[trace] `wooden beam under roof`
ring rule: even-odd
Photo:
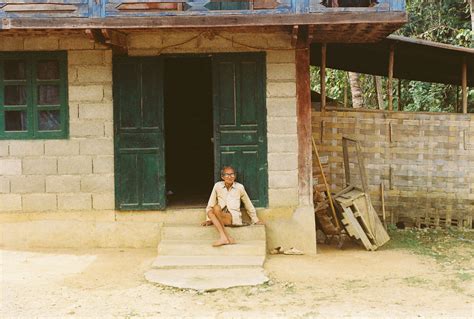
[[[407,15],[403,12],[326,12],[322,13],[286,14],[251,15],[230,15],[208,16],[204,15],[182,16],[136,17],[121,17],[99,18],[90,19],[88,18],[69,18],[65,17],[61,18],[4,18],[3,21],[3,29],[62,29],[66,28],[81,29],[100,29],[104,28],[119,29],[124,29],[137,28],[141,29],[154,28],[187,28],[191,27],[195,28],[210,27],[242,27],[275,26],[288,25],[286,26],[301,25],[366,24],[390,24],[395,27],[392,31],[407,22]]]

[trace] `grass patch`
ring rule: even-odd
[[[458,280],[468,281],[473,279],[473,274],[468,272],[472,267],[472,261],[474,257],[474,231],[470,230],[461,230],[456,228],[438,229],[417,229],[417,228],[401,230],[389,228],[389,234],[391,239],[382,249],[402,249],[407,250],[419,255],[429,256],[433,258],[446,268],[458,273]]]

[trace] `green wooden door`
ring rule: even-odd
[[[238,174],[237,180],[244,185],[254,205],[260,207],[267,207],[268,199],[267,144],[266,137],[265,74],[265,55],[257,54],[226,54],[213,56],[213,87],[214,121],[215,167],[215,179],[220,181],[220,169],[225,165],[232,165],[236,170]]]
[[[125,57],[114,59],[114,118],[115,140],[115,200],[117,209],[126,210],[142,210],[161,209],[165,207],[165,187],[163,117],[163,60],[159,58],[134,58]]]

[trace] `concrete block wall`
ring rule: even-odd
[[[471,227],[474,214],[474,115],[466,114],[390,112],[343,109],[332,109],[323,113],[313,111],[313,135],[319,146],[321,154],[329,156],[330,170],[329,178],[334,191],[341,189],[345,184],[342,149],[342,137],[346,136],[360,141],[361,143],[372,200],[376,209],[381,213],[381,201],[380,184],[384,183],[386,212],[394,216],[394,221],[401,220],[415,222],[428,217],[433,224],[460,225],[464,220],[465,226]],[[358,184],[359,178],[355,157],[351,156],[351,178]]]
[[[95,44],[83,36],[57,37],[0,37],[0,51],[23,51],[66,50],[68,54],[69,134],[69,138],[61,140],[0,140],[0,212],[36,212],[114,209],[113,119],[112,88],[112,54],[110,50]]]
[[[246,33],[182,31],[157,31],[144,33],[133,33],[128,36],[129,55],[146,56],[155,56],[160,54],[175,53],[179,54],[194,53],[245,52],[266,52],[267,60],[266,68],[267,72],[267,127],[268,149],[269,197],[269,207],[292,207],[298,205],[298,150],[296,124],[296,83],[295,52],[291,45],[291,36],[287,33]]]

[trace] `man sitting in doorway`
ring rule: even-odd
[[[235,243],[235,239],[231,237],[225,229],[225,226],[234,225],[242,225],[242,215],[240,210],[241,202],[242,201],[251,219],[253,224],[264,224],[257,218],[256,210],[242,184],[235,182],[236,176],[234,168],[230,166],[225,166],[221,171],[221,177],[223,181],[217,182],[214,186],[206,208],[207,220],[201,224],[205,226],[215,225],[221,237],[213,244],[214,247]]]

